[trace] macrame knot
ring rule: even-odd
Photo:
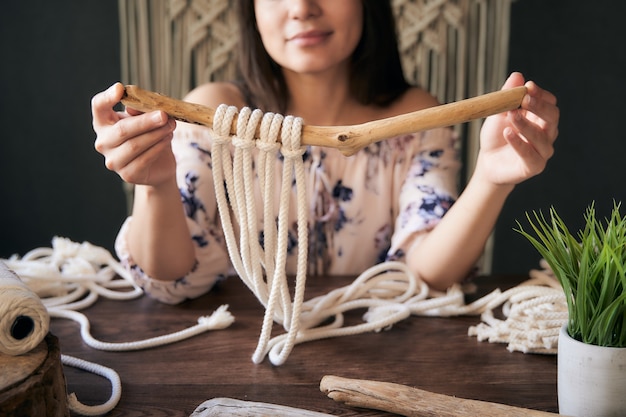
[[[302,118],[291,116],[286,116],[283,121],[281,132],[281,140],[283,145],[281,149],[283,156],[287,159],[301,159],[306,150],[306,147],[300,144],[302,125]]]
[[[243,107],[238,114],[236,134],[232,139],[233,145],[239,149],[246,150],[251,149],[255,147],[255,136],[257,127],[263,115],[262,111],[258,109],[252,110],[247,107]]]
[[[284,118],[281,114],[268,112],[263,117],[260,130],[260,139],[257,143],[257,147],[262,151],[269,153],[277,154],[281,147],[281,145],[278,140],[278,137],[281,131]]]
[[[232,140],[232,147],[216,141],[211,151],[216,200],[230,259],[237,274],[266,308],[257,347],[252,357],[253,363],[260,363],[267,355],[274,366],[283,364],[296,344],[318,339],[385,330],[411,315],[446,317],[482,313],[483,324],[469,330],[469,334],[495,342],[508,341],[510,350],[549,352],[556,341],[554,334],[562,326],[564,305],[562,290],[550,287],[555,278],[533,280],[533,285],[522,285],[503,293],[497,290],[469,304],[465,304],[465,296],[460,285],[453,286],[444,293],[432,290],[402,262],[385,262],[367,269],[348,286],[336,289],[325,295],[304,302],[309,236],[303,154],[307,148],[301,145],[302,118],[268,113],[261,118],[261,112],[243,108],[238,117],[236,134],[230,138],[231,118],[226,118],[226,107],[215,113],[214,128],[216,134]],[[286,272],[288,240],[292,223],[290,203],[295,194],[298,242],[297,249],[295,288],[290,292]],[[202,317],[198,326],[228,324],[232,319],[223,306],[210,317]],[[362,323],[344,326],[344,312],[367,308]],[[495,318],[492,310],[504,303],[502,310],[507,322]],[[273,323],[281,324],[287,332],[273,337]],[[282,167],[277,190],[274,175],[282,161]],[[262,203],[262,230],[257,208]],[[257,240],[261,229],[263,233],[263,247]],[[283,160],[277,161],[278,151],[282,152]],[[239,225],[239,237],[235,232],[235,222]],[[258,184],[261,201],[256,199]],[[255,159],[252,146],[258,151]],[[259,140],[255,138],[259,126]],[[274,207],[276,198],[280,202]]]
[[[263,152],[268,153],[276,154],[280,149],[281,146],[279,142],[270,143],[262,141],[257,141],[256,144],[257,149],[258,149]]]
[[[230,144],[230,131],[233,120],[238,111],[237,107],[233,106],[228,106],[222,103],[215,111],[213,123],[213,128],[215,135],[213,139],[214,144],[221,145]]]

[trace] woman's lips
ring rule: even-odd
[[[329,38],[332,33],[331,31],[312,30],[314,31],[301,32],[287,39],[291,42],[301,46],[313,46],[325,42]]]

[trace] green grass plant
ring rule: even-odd
[[[611,216],[603,222],[597,219],[593,202],[587,209],[584,216],[584,227],[574,237],[554,208],[550,208],[549,220],[540,212],[526,213],[526,217],[536,236],[525,231],[519,221],[517,231],[527,238],[549,265],[563,288],[566,297],[568,309],[568,332],[570,336],[584,343],[612,347],[626,347],[626,219],[619,212],[621,203],[614,202]]]

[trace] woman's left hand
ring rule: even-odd
[[[481,130],[480,139],[481,148],[479,154],[475,173],[480,175],[483,179],[497,185],[515,185],[543,171],[549,158],[554,154],[554,143],[558,134],[559,110],[556,97],[548,91],[541,88],[532,81],[525,82],[524,77],[519,73],[512,73],[504,84],[503,89],[511,88],[523,85],[527,86],[527,93],[522,100],[521,107],[515,110],[488,117],[485,121]]]

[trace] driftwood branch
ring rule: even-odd
[[[223,416],[240,417],[332,417],[331,415],[297,408],[274,404],[267,403],[246,401],[229,398],[214,398],[204,402],[197,407],[190,417],[219,417]]]
[[[381,410],[409,417],[473,417],[477,416],[488,417],[553,417],[557,414],[482,401],[458,398],[426,391],[398,384],[365,380],[350,379],[334,376],[323,376],[320,385],[320,389],[334,400],[350,406]]]
[[[362,148],[381,140],[396,136],[435,128],[455,125],[510,110],[518,108],[527,91],[526,87],[521,86],[510,89],[497,91],[466,99],[409,113],[356,125],[338,126],[325,126],[303,125],[301,141],[302,145],[313,145],[337,148],[346,156],[352,155]],[[212,127],[215,110],[208,107],[179,100],[132,85],[127,85],[121,102],[125,105],[140,111],[162,110],[177,120]],[[231,133],[236,133],[237,117],[232,122]],[[257,128],[257,138],[260,130]]]

